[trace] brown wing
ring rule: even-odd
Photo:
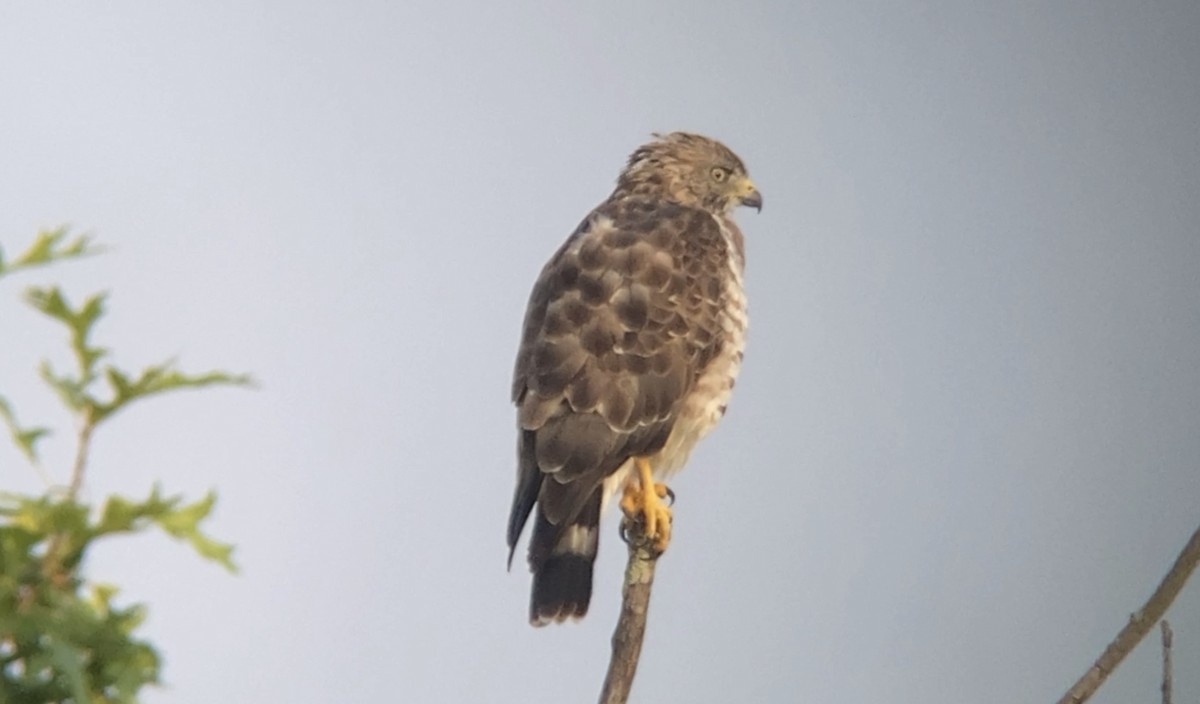
[[[531,294],[514,376],[513,399],[519,408],[518,481],[507,537],[512,549],[536,500],[549,524],[561,526],[572,520],[603,480],[630,457],[660,450],[670,433],[680,403],[721,343],[718,310],[723,272],[728,270],[729,252],[715,218],[703,211],[660,201],[629,198],[603,204],[591,214],[544,268]]]

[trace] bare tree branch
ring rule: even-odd
[[[1173,633],[1167,620],[1164,619],[1161,623],[1163,654],[1163,679],[1161,687],[1162,697],[1162,704],[1172,704],[1172,682],[1173,678],[1172,667],[1172,651]]]
[[[1092,696],[1115,669],[1163,616],[1182,588],[1200,560],[1200,528],[1197,528],[1173,565],[1150,598],[1130,619],[1093,665],[1060,700],[1058,704],[1080,704]]]
[[[628,545],[629,555],[622,591],[622,605],[619,619],[612,638],[612,653],[607,673],[599,700],[600,704],[624,704],[628,699],[639,660],[644,635],[656,563],[661,554],[654,546],[654,541],[646,537],[641,521],[631,521],[626,518],[622,524],[622,533]]]

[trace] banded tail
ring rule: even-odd
[[[529,617],[531,625],[538,626],[564,622],[569,618],[580,619],[587,613],[592,593],[593,567],[597,555],[602,491],[601,487],[596,487],[576,515],[561,525],[555,525],[548,520],[540,504],[536,508],[528,560],[533,574]],[[533,496],[526,501],[518,488],[509,527],[510,566],[521,529],[533,506],[537,491],[527,492]]]

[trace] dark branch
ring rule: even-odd
[[[1173,678],[1172,665],[1172,651],[1173,633],[1168,622],[1164,619],[1161,623],[1163,654],[1163,664],[1161,692],[1162,692],[1162,704],[1172,704],[1172,682]]]
[[[1200,528],[1197,528],[1171,568],[1150,598],[1130,619],[1093,665],[1060,700],[1058,704],[1080,704],[1092,696],[1115,669],[1163,616],[1182,588],[1200,560]]]
[[[653,540],[647,538],[640,521],[634,522],[625,518],[622,524],[622,534],[628,545],[629,555],[622,592],[622,605],[619,619],[612,638],[612,653],[607,674],[599,700],[600,704],[624,704],[628,699],[639,660],[645,629],[656,563],[661,554],[653,545]]]

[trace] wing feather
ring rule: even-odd
[[[615,471],[631,456],[654,453],[666,442],[681,403],[721,341],[711,322],[719,317],[704,305],[712,304],[711,287],[719,284],[723,262],[713,261],[714,238],[722,238],[718,222],[707,212],[666,202],[627,198],[602,204],[582,224],[545,266],[532,290],[515,367],[513,390],[521,431],[518,493],[513,506],[526,514],[510,524],[510,546],[531,508],[534,494],[551,524],[562,525],[570,521],[604,478]],[[525,475],[537,472],[542,480]]]

